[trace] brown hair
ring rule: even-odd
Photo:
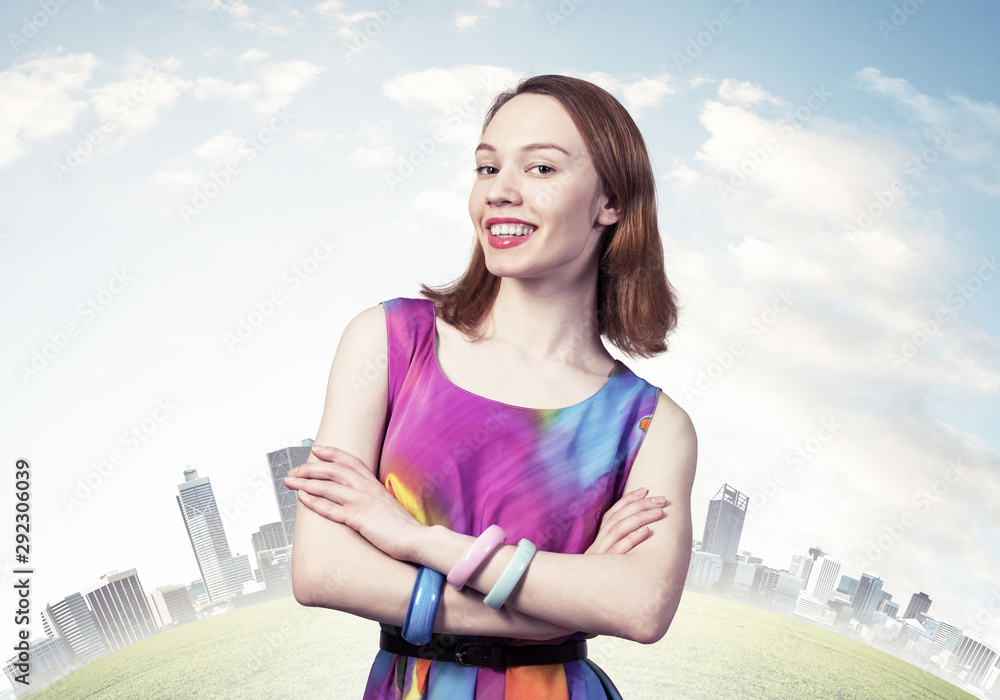
[[[551,96],[559,102],[570,116],[582,136],[609,200],[620,212],[619,221],[605,228],[601,244],[597,281],[598,331],[629,356],[649,357],[667,350],[666,337],[676,325],[678,312],[675,292],[667,279],[656,214],[655,181],[645,143],[635,123],[623,106],[607,91],[587,81],[559,75],[544,75],[523,79],[516,87],[498,94],[484,118],[483,133],[501,107],[515,96],[528,93]],[[455,282],[435,288],[421,285],[421,293],[434,301],[443,319],[469,336],[478,337],[499,291],[499,278],[488,271],[483,251],[477,240],[468,268]]]

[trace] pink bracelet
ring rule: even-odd
[[[448,573],[447,582],[458,590],[462,589],[473,573],[478,569],[493,550],[499,545],[505,542],[506,534],[502,528],[495,524],[487,528],[477,539]]]

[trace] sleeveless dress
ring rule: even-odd
[[[384,302],[388,337],[388,420],[377,478],[415,518],[426,525],[440,524],[462,534],[477,536],[495,522],[506,531],[508,544],[528,537],[542,552],[581,553],[595,540],[601,515],[621,497],[624,485],[656,405],[658,390],[617,361],[608,381],[596,394],[570,407],[555,409],[524,408],[488,399],[453,385],[438,366],[435,351],[435,309],[432,300],[399,298]],[[365,689],[364,700],[588,700],[621,698],[617,690],[601,669],[590,660],[493,670],[397,655],[379,649]],[[539,641],[436,635],[432,643],[478,641],[508,644],[535,644]],[[400,628],[382,624],[383,632],[400,635]],[[567,639],[587,638],[583,631]]]

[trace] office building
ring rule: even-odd
[[[834,587],[839,579],[840,563],[826,556],[820,556],[811,564],[809,576],[803,594],[825,605],[833,595]]]
[[[705,552],[692,552],[687,575],[685,585],[703,588],[708,588],[718,583],[721,577],[723,559],[717,555]]]
[[[176,498],[202,578],[205,584],[209,600],[213,603],[238,596],[242,590],[242,583],[237,574],[237,564],[231,554],[214,494],[208,477],[199,478],[195,469],[189,468],[184,471],[185,482],[178,485],[179,493]]]
[[[163,586],[154,590],[150,595],[152,603],[152,609],[160,627],[182,624],[195,621],[197,616],[186,586],[182,584]]]
[[[852,599],[851,604],[855,611],[855,618],[861,625],[870,625],[874,614],[877,610],[877,606],[881,598],[882,587],[883,583],[881,579],[869,574],[862,574],[856,593]]]
[[[927,612],[932,602],[927,594],[920,592],[912,595],[903,617],[909,619],[918,619],[918,614]]]
[[[157,629],[153,615],[138,577],[136,568],[121,573],[113,572],[102,576],[99,582],[83,592],[90,607],[102,631],[110,651],[116,651],[155,633]]]
[[[294,531],[295,513],[297,505],[297,492],[289,489],[284,485],[283,481],[290,469],[306,462],[311,454],[311,447],[315,442],[311,439],[305,439],[300,446],[287,447],[267,454],[268,465],[281,521],[285,531],[286,542],[290,545],[294,543]]]
[[[789,573],[801,579],[803,588],[805,588],[811,572],[814,561],[811,556],[799,554],[792,555],[790,564],[788,570]]]
[[[896,619],[898,616],[899,608],[899,604],[890,600],[883,603],[880,609],[881,612],[883,612],[891,618]]]
[[[72,663],[82,666],[108,653],[109,650],[97,621],[81,593],[76,592],[52,605],[47,605],[43,613],[44,626],[49,636],[58,636],[63,639],[74,657]]]
[[[961,668],[966,674],[965,681],[971,684],[982,686],[985,679],[991,668],[997,661],[997,652],[982,641],[975,640],[964,635],[956,652],[956,673]]]
[[[852,599],[856,593],[859,582],[857,579],[844,575],[841,578],[836,590],[846,595],[848,599]]]
[[[280,549],[289,545],[285,532],[283,523],[281,521],[263,525],[259,528],[258,532],[252,533],[251,538],[258,569],[261,565],[260,560],[260,551]]]
[[[62,637],[39,637],[30,641],[29,677],[30,685],[25,685],[16,681],[16,677],[22,675],[23,671],[13,665],[22,662],[16,654],[8,660],[4,667],[4,673],[15,692],[15,697],[21,697],[48,685],[72,670],[71,651]]]
[[[934,654],[939,654],[943,651],[952,653],[956,652],[964,635],[961,630],[945,622],[938,622],[932,637]]]
[[[801,579],[786,572],[770,570],[764,575],[763,588],[763,607],[777,613],[789,615],[795,610],[801,590],[802,583]]]
[[[292,546],[287,546],[281,548],[265,550],[259,553],[258,558],[264,584],[268,590],[278,590],[291,591],[292,585]]]
[[[736,558],[748,503],[748,497],[725,483],[710,502],[704,532],[701,551],[718,555],[724,560],[735,560]]]

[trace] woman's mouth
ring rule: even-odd
[[[509,248],[520,244],[524,242],[537,230],[536,226],[520,222],[502,222],[489,225],[489,242],[492,247],[497,248]]]

